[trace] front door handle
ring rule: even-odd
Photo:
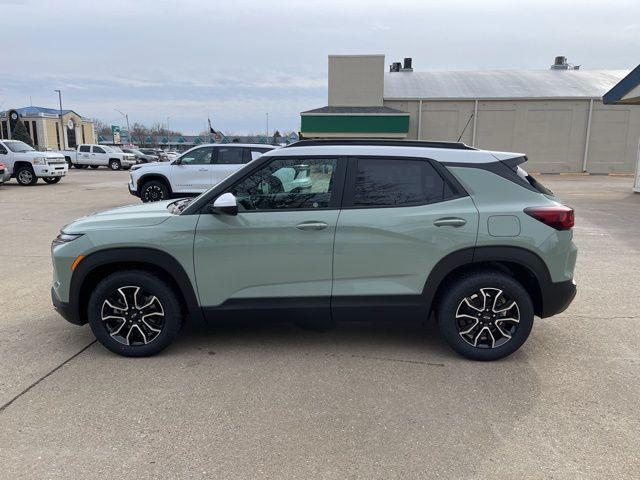
[[[328,227],[328,224],[324,222],[311,221],[307,222],[304,222],[297,225],[296,224],[296,229],[304,231],[311,230],[313,231],[322,230]]]
[[[447,226],[458,227],[462,226],[466,224],[466,220],[456,217],[444,217],[438,219],[433,222],[434,225],[439,227],[442,226]]]
[[[201,168],[199,169],[198,170],[198,171],[203,172],[209,171],[205,168]]]

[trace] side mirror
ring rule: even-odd
[[[238,206],[236,197],[231,193],[224,193],[215,200],[211,209],[212,213],[217,214],[238,215]]]

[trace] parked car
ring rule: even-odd
[[[52,296],[55,307],[68,321],[80,325],[88,322],[97,339],[109,350],[126,356],[144,356],[157,353],[174,341],[187,314],[193,321],[251,315],[260,319],[301,320],[324,328],[339,320],[425,320],[434,314],[444,339],[461,355],[478,360],[495,360],[513,353],[525,342],[533,326],[534,315],[548,317],[564,311],[577,293],[573,275],[577,251],[571,239],[575,213],[520,167],[527,160],[523,154],[476,150],[458,143],[338,140],[334,141],[302,141],[264,154],[196,198],[122,207],[85,217],[66,226],[52,244],[54,270]],[[276,173],[304,162],[312,172],[310,189],[286,189]]]
[[[174,197],[181,197],[199,194],[216,184],[240,168],[245,164],[276,147],[268,145],[240,144],[210,144],[196,147],[189,150],[177,159],[169,162],[140,165],[132,168],[129,189],[131,194],[140,197],[144,202],[165,200]]]
[[[159,162],[160,161],[168,161],[169,159],[165,153],[161,149],[145,148],[141,148],[140,151],[148,155],[153,155],[157,157]]]
[[[0,185],[4,184],[4,182],[10,179],[10,175],[9,177],[6,177],[7,173],[7,170],[4,164],[2,163],[0,163]]]
[[[122,152],[132,154],[136,157],[138,163],[147,163],[156,162],[159,160],[157,155],[149,155],[144,153],[137,149],[129,148],[122,148]]]
[[[57,183],[67,174],[68,168],[63,156],[58,153],[37,151],[29,145],[21,141],[15,140],[0,140],[0,161],[4,164],[5,168],[4,179],[15,178],[19,184],[24,186],[37,184],[38,178],[42,178],[46,183],[51,184]]]
[[[134,155],[122,151],[118,148],[105,145],[87,144],[79,144],[75,150],[67,150],[61,151],[70,168],[72,166],[82,169],[87,167],[96,168],[106,166],[113,170],[127,169],[136,164],[137,161]]]

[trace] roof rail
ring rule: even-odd
[[[374,146],[393,146],[410,147],[433,148],[468,150],[476,150],[476,149],[460,142],[428,141],[400,140],[343,138],[345,139],[319,139],[299,140],[288,145],[282,148],[309,146],[351,145]]]

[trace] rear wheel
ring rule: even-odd
[[[172,289],[165,281],[146,271],[132,270],[112,274],[100,282],[91,295],[88,306],[89,323],[94,334],[103,346],[115,353],[125,356],[137,357],[154,355],[168,346],[176,337],[180,329],[182,322],[180,305]]]
[[[16,179],[19,184],[23,186],[28,186],[33,185],[37,182],[37,178],[33,170],[30,166],[19,166],[15,174]]]
[[[109,167],[113,170],[120,170],[121,168],[121,163],[119,160],[113,159],[109,161]]]
[[[450,285],[440,303],[438,310],[438,322],[441,333],[452,348],[461,355],[474,360],[494,360],[506,357],[516,351],[527,339],[532,328],[534,316],[533,305],[529,294],[515,279],[499,272],[488,271],[471,274]]]
[[[44,177],[43,180],[48,184],[55,184],[59,182],[60,182],[62,177]]]
[[[150,180],[152,181],[145,182],[142,187],[140,193],[140,197],[143,202],[152,202],[165,200],[170,198],[170,194],[169,189],[164,183],[158,180]]]

